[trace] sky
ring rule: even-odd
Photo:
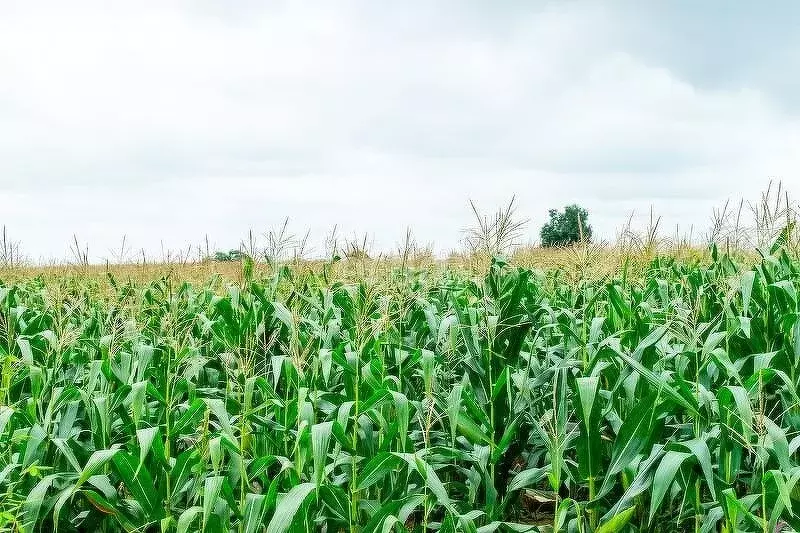
[[[530,220],[524,240],[535,242],[549,209],[577,202],[588,209],[596,237],[610,240],[633,211],[635,223],[644,223],[652,208],[668,232],[703,233],[709,224],[712,209],[728,200],[753,199],[774,178],[800,193],[800,2],[656,1],[503,1],[449,0],[274,2],[210,0],[152,2],[3,0],[0,4],[0,221],[32,260],[67,259],[73,235],[86,244],[94,261],[117,254],[124,235],[127,248],[153,255],[209,240],[212,248],[235,248],[251,228],[258,237],[287,218],[294,233],[310,232],[311,253],[322,253],[322,240],[335,224],[341,236],[367,235],[375,250],[392,250],[410,227],[419,243],[432,243],[439,254],[458,247],[472,219],[469,200],[489,213],[516,195],[519,216]]]

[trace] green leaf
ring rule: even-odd
[[[623,529],[628,523],[632,517],[636,509],[635,507],[630,507],[613,516],[613,517],[599,526],[595,531],[595,533],[617,533]]]
[[[140,381],[131,385],[130,399],[131,403],[131,412],[134,422],[134,426],[138,427],[142,416],[145,402],[147,386],[148,382],[144,381]]]
[[[509,483],[507,491],[510,493],[533,485],[546,477],[548,470],[547,468],[531,468],[519,472],[513,477]]]
[[[74,453],[65,440],[61,438],[55,438],[51,440],[51,441],[67,460],[77,474],[82,471],[82,468],[76,457]]]
[[[303,483],[294,487],[286,494],[279,501],[275,512],[267,527],[267,533],[284,533],[289,530],[298,512],[302,505],[308,497],[315,489],[315,483]]]
[[[431,465],[425,461],[417,454],[401,453],[392,454],[403,460],[413,469],[417,470],[424,480],[426,485],[436,497],[438,502],[450,512],[454,512],[451,500],[442,482]]]
[[[680,442],[679,445],[688,449],[694,456],[700,465],[704,475],[707,487],[709,490],[713,499],[716,500],[717,497],[714,483],[712,459],[711,454],[706,441],[700,438],[696,438],[688,441]]]
[[[121,450],[118,448],[111,448],[113,449],[99,450],[94,452],[87,461],[76,484],[76,488],[80,486],[100,469],[117,455]]]
[[[775,485],[782,504],[789,512],[790,516],[794,516],[793,508],[791,498],[791,491],[785,480],[784,475],[780,470],[771,470],[764,475],[765,479],[772,479]]]
[[[668,381],[651,370],[643,366],[640,362],[628,355],[620,351],[616,351],[615,355],[621,359],[649,382],[652,387],[689,411],[692,415],[699,415],[699,408],[695,399],[691,397],[685,397],[672,387]]]
[[[577,402],[577,409],[580,422],[579,437],[577,442],[578,466],[580,474],[583,479],[593,478],[597,476],[600,468],[602,452],[600,436],[600,404],[596,401],[599,388],[599,377],[581,377],[575,379],[573,389]]]
[[[187,533],[192,523],[200,516],[203,511],[203,508],[199,506],[192,506],[182,512],[178,519],[177,526],[177,533]]]
[[[203,508],[203,530],[205,530],[211,516],[217,504],[222,488],[223,482],[225,478],[222,476],[211,476],[206,478],[204,482],[203,499]]]
[[[154,489],[154,483],[147,469],[139,469],[137,472],[138,459],[126,452],[121,451],[113,456],[113,462],[114,470],[141,507],[145,513],[155,519],[160,519],[161,515],[160,509],[161,507],[158,494]]]
[[[31,428],[26,442],[22,465],[22,469],[24,470],[37,461],[40,455],[40,449],[47,436],[43,428],[38,424],[34,424]]]
[[[48,491],[52,486],[55,480],[59,478],[59,474],[51,474],[42,478],[33,488],[28,494],[22,506],[22,517],[23,531],[26,532],[32,531],[34,526],[38,520],[40,509]]]
[[[461,402],[463,387],[462,383],[456,383],[453,387],[448,396],[447,403],[447,413],[451,436],[451,442],[454,443],[457,435],[459,416],[461,409]]]
[[[0,436],[2,436],[9,421],[14,414],[14,409],[8,406],[0,406]]]
[[[387,452],[382,452],[377,455],[371,460],[367,464],[359,475],[357,490],[360,491],[369,487],[382,479],[387,473],[396,469],[402,462],[401,458],[395,454]]]
[[[505,454],[512,442],[514,442],[518,437],[518,427],[521,416],[517,416],[506,427],[499,442],[495,447],[493,452],[492,461],[496,462],[500,460],[503,454]]]
[[[708,357],[715,348],[724,340],[726,336],[726,332],[722,331],[723,332],[714,332],[709,335],[704,343],[702,350],[702,355],[704,359]]]
[[[17,344],[20,350],[22,362],[27,366],[31,367],[34,363],[34,358],[29,339],[24,338],[20,337],[17,340]]]
[[[242,521],[244,533],[255,533],[261,529],[266,509],[265,503],[266,499],[265,495],[248,493],[246,499]]]
[[[660,417],[666,410],[665,404],[658,403],[657,396],[651,396],[643,401],[638,402],[632,412],[626,416],[613,443],[611,459],[606,469],[603,483],[597,497],[604,497],[616,482],[616,476],[634,460],[656,436],[658,427],[664,424]]]
[[[160,440],[159,427],[153,427],[149,428],[140,429],[136,431],[136,437],[140,448],[139,461],[137,468],[137,472],[143,465],[157,435],[159,436],[159,445],[161,444]],[[163,456],[159,459],[163,462]]]
[[[292,331],[294,327],[294,320],[292,314],[284,304],[278,301],[273,301],[274,311],[275,316],[282,324],[286,326],[289,331]]]
[[[188,408],[173,425],[171,432],[172,435],[179,436],[192,431],[201,423],[205,407],[203,400],[198,398],[193,401]]]
[[[664,455],[656,470],[653,480],[649,520],[650,524],[652,521],[674,479],[677,472],[685,460],[693,455],[683,452],[671,451],[667,451]]]
[[[789,456],[789,446],[785,431],[781,428],[767,416],[763,416],[763,422],[766,427],[769,440],[769,446],[772,450],[774,455],[778,462],[782,471],[789,472],[792,468],[791,462]]]
[[[204,400],[210,411],[212,412],[219,422],[224,433],[232,441],[236,440],[227,410],[226,410],[224,402],[220,399],[214,398],[206,398]]]
[[[492,442],[492,438],[483,431],[480,426],[473,421],[467,413],[463,412],[459,412],[457,426],[460,433],[469,439],[472,443],[482,443],[489,444]]]
[[[747,314],[749,310],[752,291],[756,273],[757,272],[751,270],[743,273],[741,277],[740,288],[741,288],[743,313]]]
[[[331,511],[338,520],[345,522],[349,521],[350,501],[348,495],[341,487],[333,485],[325,485],[321,487],[320,492],[322,499],[327,508]]]
[[[181,453],[176,460],[174,465],[171,469],[169,474],[173,490],[180,491],[186,481],[192,473],[192,468],[200,462],[199,452],[195,449],[189,449]]]
[[[328,447],[332,431],[333,422],[329,421],[313,425],[311,429],[315,484],[318,490],[322,483],[325,466],[327,462]]]
[[[637,346],[632,355],[637,361],[641,360],[642,355],[646,349],[654,345],[666,335],[668,331],[668,326],[664,325],[657,327],[646,336]]]

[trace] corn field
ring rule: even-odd
[[[285,268],[257,277],[246,260],[240,281],[210,279],[204,284],[180,282],[169,276],[146,283],[108,279],[31,277],[0,286],[0,531],[324,532],[491,531],[592,532],[776,532],[800,527],[794,505],[800,498],[800,321],[797,314],[800,260],[778,245],[750,264],[713,250],[709,259],[693,261],[657,256],[643,270],[567,281],[559,269],[525,270],[495,258],[483,277],[452,269],[395,269],[349,282],[325,267],[313,271]]]

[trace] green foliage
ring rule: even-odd
[[[778,246],[751,269],[718,252],[706,265],[657,257],[641,276],[565,283],[558,272],[533,272],[495,260],[482,280],[453,271],[399,271],[346,282],[330,272],[279,270],[271,278],[257,279],[251,267],[238,283],[176,284],[169,277],[143,284],[68,278],[0,285],[0,531],[94,531],[379,532],[387,531],[740,532],[798,528],[800,421],[800,262]]]
[[[231,262],[240,261],[246,256],[239,250],[234,249],[227,252],[221,251],[217,251],[213,256],[213,260],[219,262]]]
[[[550,220],[542,227],[540,234],[541,244],[546,247],[563,246],[582,241],[591,242],[592,229],[588,222],[588,212],[583,208],[575,204],[566,206],[563,212],[553,209],[549,211]]]

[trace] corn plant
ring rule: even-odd
[[[714,248],[706,261],[654,255],[643,270],[599,277],[522,269],[495,258],[483,277],[461,270],[400,268],[352,275],[327,265],[315,270],[276,265],[262,278],[247,260],[238,279],[213,278],[197,285],[169,276],[144,282],[87,276],[30,277],[0,286],[0,531],[52,531],[417,532],[537,531],[546,532],[788,531],[800,527],[796,504],[800,496],[800,300],[800,263],[779,239],[753,263],[744,263]]]

